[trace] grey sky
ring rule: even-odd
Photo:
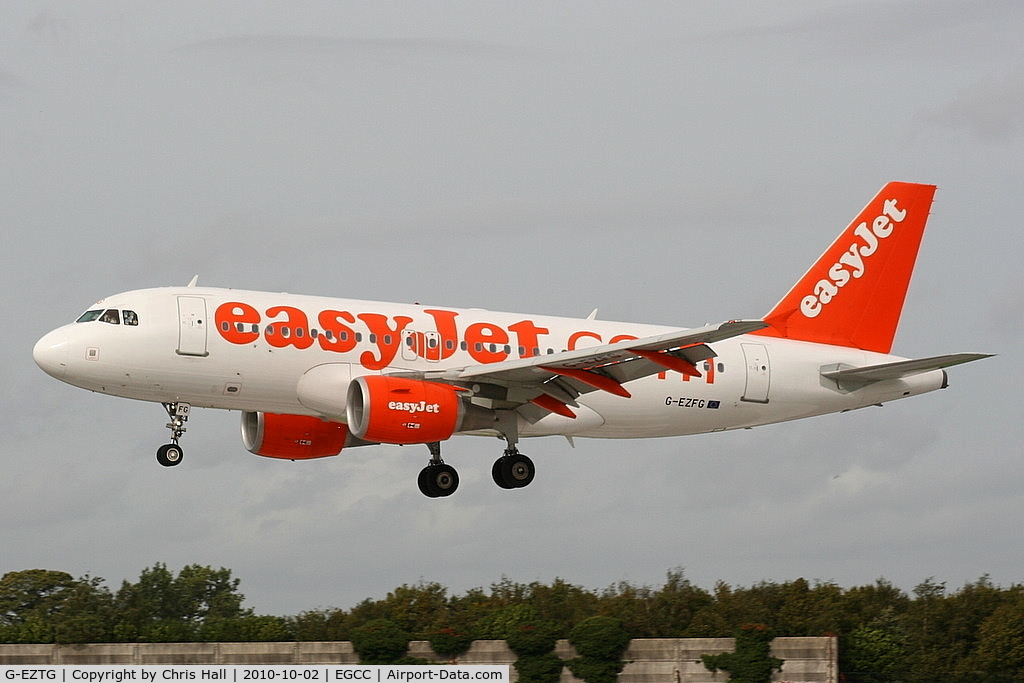
[[[1020,275],[1024,126],[1024,13],[1017,2],[547,3],[139,3],[95,1],[0,5],[0,269],[4,313],[0,427],[0,572],[37,567],[103,576],[114,587],[154,563],[230,566],[257,612],[286,614],[378,597],[399,584],[436,579],[456,593],[506,577],[525,582],[559,577],[597,589],[620,580],[658,585],[674,566],[702,586],[807,577],[857,586],[883,576],[908,589],[931,575],[956,587],[987,572],[1001,585],[1024,581],[1024,472],[1020,358],[1024,349],[1024,288]],[[876,409],[727,434],[648,441],[536,440],[522,444],[539,469],[530,488],[506,493],[493,485],[488,472],[502,442],[463,437],[446,444],[445,459],[459,468],[463,485],[450,500],[421,497],[414,481],[427,456],[425,447],[354,448],[324,462],[288,463],[253,457],[240,444],[237,413],[198,410],[189,424],[182,467],[161,469],[153,452],[167,438],[161,406],[95,395],[52,381],[31,362],[33,342],[108,293],[188,281],[195,273],[208,285],[583,316],[685,326],[760,315],[769,309],[886,181],[934,182],[940,186],[894,351],[910,357],[962,351],[995,352],[1000,356],[950,371],[951,389]]]

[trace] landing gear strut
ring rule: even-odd
[[[178,402],[162,403],[171,420],[166,426],[172,433],[171,442],[160,447],[157,451],[157,460],[161,465],[168,467],[180,464],[183,458],[183,451],[177,442],[186,430],[184,424],[188,419],[191,407],[189,403]]]
[[[441,458],[440,442],[432,442],[427,444],[431,457],[427,466],[422,469],[418,477],[418,487],[425,496],[433,498],[450,496],[455,492],[459,483],[458,473],[452,466],[445,464]]]

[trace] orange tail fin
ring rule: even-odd
[[[770,326],[759,334],[857,348],[884,353],[890,352],[935,190],[933,185],[893,182],[886,185],[810,269],[764,319]]]

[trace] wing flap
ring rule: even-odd
[[[696,364],[716,356],[709,344],[766,328],[767,324],[759,320],[728,321],[698,329],[675,331],[658,335],[556,353],[422,373],[404,371],[396,374],[433,381],[445,381],[473,388],[491,396],[484,396],[491,406],[511,408],[529,403],[566,416],[569,406],[575,406],[575,397],[600,389],[619,396],[629,395],[621,384],[670,369],[699,376]],[[539,396],[549,397],[534,401]],[[500,392],[490,391],[500,387]],[[557,406],[549,398],[561,404]]]
[[[562,368],[569,370],[592,370],[596,368],[608,371],[613,367],[624,364],[648,363],[639,374],[635,371],[625,372],[619,367],[614,377],[619,383],[663,371],[664,367],[650,360],[650,353],[665,352],[692,361],[694,356],[703,356],[695,360],[701,361],[714,356],[708,344],[768,327],[763,321],[730,321],[717,326],[674,332],[633,340],[628,340],[541,356],[528,357],[443,371],[437,378],[454,381],[459,380],[487,379],[498,383],[539,382],[554,376]]]
[[[715,326],[674,332],[633,340],[629,340],[540,356],[529,357],[442,371],[435,378],[451,381],[483,380],[502,384],[525,383],[530,384],[542,382],[559,374],[559,369],[592,371],[598,368],[620,383],[663,371],[665,367],[649,359],[653,353],[667,353],[692,362],[714,357],[714,353],[707,344],[737,336],[768,327],[763,321],[731,321]],[[623,365],[636,367],[624,368]]]

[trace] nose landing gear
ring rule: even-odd
[[[183,451],[177,442],[186,430],[185,423],[188,419],[191,407],[189,403],[178,402],[162,403],[171,420],[166,426],[172,433],[171,442],[160,447],[157,451],[157,461],[163,466],[168,467],[180,464],[183,458]]]

